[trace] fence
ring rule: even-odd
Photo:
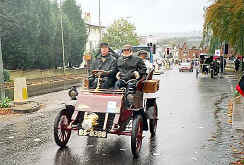
[[[58,91],[70,88],[72,86],[81,86],[83,80],[88,74],[89,69],[87,68],[82,68],[77,69],[65,69],[65,72],[61,69],[55,70],[48,70],[16,71],[9,71],[10,73],[10,77],[11,81],[10,82],[6,82],[4,83],[5,95],[10,98],[13,99],[14,87],[14,81],[13,83],[14,78],[19,77],[25,77],[27,81],[28,95],[30,96],[34,96],[47,93]]]

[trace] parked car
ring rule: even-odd
[[[179,72],[182,72],[188,70],[186,71],[193,72],[193,67],[191,63],[189,62],[183,62],[185,63],[181,63],[179,67]]]

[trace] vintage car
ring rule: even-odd
[[[196,78],[197,76],[197,79],[200,74],[203,75],[208,75],[206,76],[210,75],[211,78],[214,78],[218,76],[220,67],[220,58],[219,56],[215,56],[207,54],[200,54],[199,60],[200,62],[200,66],[199,66],[197,71],[196,72]]]
[[[99,88],[102,82],[102,78],[98,76],[97,89],[90,89],[86,78],[83,84],[86,89],[78,92],[76,88],[74,87],[68,92],[72,102],[65,105],[65,108],[58,113],[54,122],[54,137],[56,144],[61,147],[65,147],[71,136],[71,131],[77,131],[78,136],[85,136],[101,138],[107,138],[108,134],[122,135],[131,136],[131,151],[135,158],[138,157],[141,149],[143,137],[143,131],[150,130],[151,135],[153,138],[156,134],[158,115],[158,110],[156,100],[155,92],[157,92],[159,88],[159,80],[153,80],[152,77],[153,71],[151,71],[146,78],[138,81],[134,79],[132,79],[126,82],[126,87],[120,90],[106,89],[101,89]],[[102,72],[101,70],[96,72]]]

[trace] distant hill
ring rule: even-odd
[[[187,32],[183,32],[169,33],[155,33],[143,34],[143,36],[150,36],[150,38],[157,39],[163,39],[174,38],[191,37],[202,37],[202,31],[191,31]]]
[[[157,43],[163,47],[169,47],[167,46],[173,47],[175,46],[180,47],[186,42],[189,48],[194,46],[195,47],[199,47],[202,39],[202,32],[200,31],[193,31],[191,32],[170,33],[159,33],[149,34],[152,39],[157,41]]]

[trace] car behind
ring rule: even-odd
[[[179,72],[181,72],[186,71],[193,72],[193,67],[191,63],[181,63],[179,67]]]

